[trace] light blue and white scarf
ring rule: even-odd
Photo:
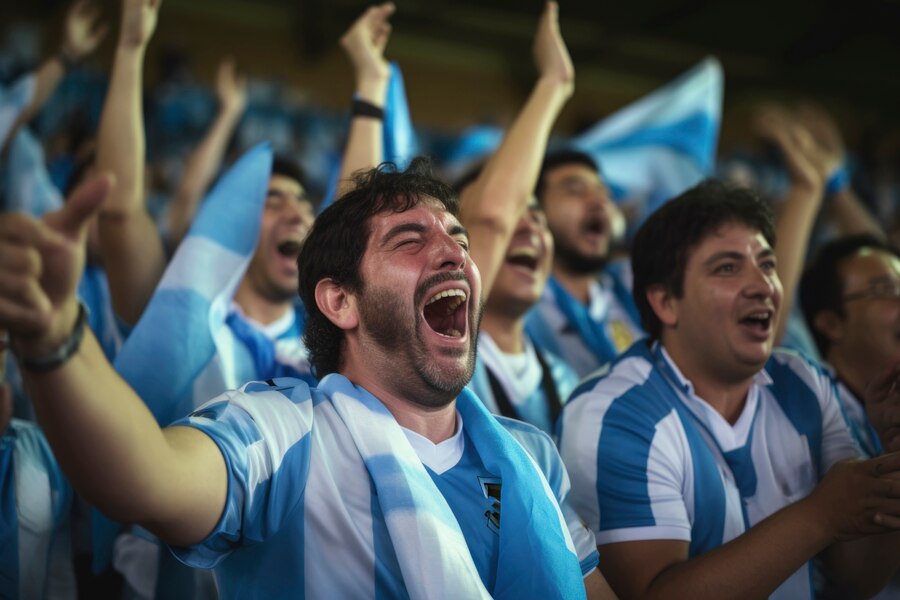
[[[62,194],[52,181],[46,168],[44,153],[41,144],[27,128],[21,128],[15,135],[10,144],[5,176],[5,210],[24,212],[37,218],[60,208],[63,203]]]
[[[340,375],[332,374],[323,379],[319,387],[330,389],[330,400],[349,431],[371,475],[409,596],[413,598],[584,598],[585,591],[579,562],[563,516],[550,488],[534,461],[469,390],[464,389],[455,402],[468,435],[488,471],[499,475],[503,483],[499,552],[496,581],[494,590],[485,589],[454,515],[392,415],[378,399]]]

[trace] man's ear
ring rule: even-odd
[[[813,320],[813,326],[817,331],[831,342],[838,342],[844,337],[844,323],[836,311],[829,309],[818,311]]]
[[[667,288],[661,284],[655,284],[648,287],[646,291],[646,298],[652,309],[664,326],[675,327],[678,322],[678,304],[677,300]]]
[[[355,296],[347,292],[345,288],[328,277],[318,282],[315,289],[315,297],[318,308],[334,325],[343,330],[351,330],[358,326],[359,321]]]

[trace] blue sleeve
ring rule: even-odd
[[[225,460],[228,477],[226,501],[221,517],[213,530],[204,541],[186,548],[171,548],[176,556],[188,565],[201,568],[213,568],[238,547],[262,542],[277,533],[301,502],[308,473],[313,409],[308,386],[295,380],[300,385],[282,390],[259,383],[249,384],[240,391],[226,393],[197,410],[194,414],[175,424],[194,427],[204,432],[217,444]]]

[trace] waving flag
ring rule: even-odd
[[[228,347],[234,340],[226,331],[225,320],[234,292],[242,278],[256,247],[272,163],[272,149],[266,144],[253,148],[225,173],[203,203],[186,237],[177,250],[143,315],[119,353],[115,362],[116,368],[144,401],[162,426],[189,413],[194,407],[196,394],[202,402],[213,396],[205,396],[196,379],[206,375],[212,360],[219,361],[222,374],[235,371],[227,363],[232,354]]]
[[[383,133],[383,149],[382,160],[396,163],[403,170],[415,156],[419,155],[419,146],[412,123],[404,86],[403,77],[399,67],[395,62],[390,62],[390,76],[384,110]],[[328,187],[319,208],[320,212],[334,202],[339,181],[341,162],[336,160],[331,174]]]
[[[574,146],[591,154],[600,164],[605,179],[617,201],[636,202],[639,222],[668,199],[713,174],[718,134],[721,117],[724,78],[721,65],[715,58],[709,57],[671,83],[609,116],[572,141]]]
[[[443,166],[449,180],[455,182],[467,174],[473,166],[486,159],[498,148],[503,139],[504,131],[499,127],[488,125],[476,125],[466,129],[459,137],[453,147],[445,158]]]

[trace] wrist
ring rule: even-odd
[[[77,327],[82,311],[82,304],[74,298],[59,309],[58,314],[44,334],[33,336],[12,336],[10,349],[19,361],[30,361],[35,358],[50,354],[65,344]]]

